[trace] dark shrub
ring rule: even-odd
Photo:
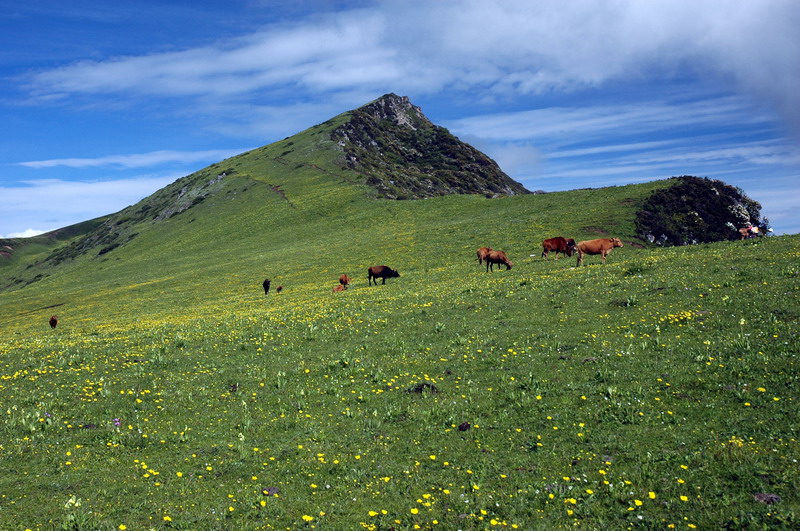
[[[742,190],[718,180],[688,176],[675,178],[675,185],[656,192],[645,201],[635,220],[637,232],[640,237],[658,245],[683,245],[735,239],[739,236],[737,230],[749,224],[766,227],[767,223],[766,219],[761,219],[761,205],[745,195]]]

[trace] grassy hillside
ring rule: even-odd
[[[344,169],[330,132],[344,116],[293,137],[196,172],[106,220],[91,232],[72,235],[55,253],[0,271],[26,281],[0,284],[0,360],[0,529],[356,529],[549,529],[566,527],[797,528],[798,504],[798,290],[800,237],[789,236],[665,249],[637,246],[633,217],[640,204],[668,181],[623,187],[487,199],[480,195],[446,196],[416,201],[375,200],[362,175]],[[558,235],[580,239],[618,235],[625,243],[602,267],[594,256],[579,270],[572,259],[540,260],[540,240]],[[485,244],[508,251],[514,269],[487,273],[475,260],[475,249]],[[380,263],[399,269],[401,277],[367,288],[366,267]],[[355,279],[351,290],[330,292],[342,272]],[[265,297],[260,282],[270,276],[274,290]],[[61,320],[54,330],[46,322],[53,313]]]
[[[797,460],[798,237],[785,237],[650,251],[630,246],[636,202],[663,183],[491,200],[470,195],[408,202],[373,201],[306,163],[302,180],[282,180],[278,171],[255,174],[252,159],[231,160],[225,189],[104,255],[85,254],[51,269],[51,275],[23,289],[0,294],[0,401],[3,407],[0,527],[5,528],[321,528],[547,528],[570,526],[795,527]],[[542,261],[538,241],[547,236],[596,237],[602,232],[621,236],[629,244],[611,254],[607,264],[574,269],[572,259]],[[514,269],[487,274],[474,260],[474,248],[484,244],[508,250]],[[365,268],[380,262],[399,269],[402,277],[368,289]],[[286,288],[265,298],[259,285],[266,275]],[[356,280],[348,292],[330,293],[341,272]],[[53,312],[62,320],[54,331],[45,322]],[[263,164],[280,165],[266,151]]]
[[[185,292],[196,293],[199,300],[225,305],[231,293],[216,287],[226,281],[236,293],[252,293],[266,276],[294,291],[326,291],[342,271],[362,282],[368,266],[387,262],[412,278],[436,268],[470,265],[477,247],[488,244],[505,250],[521,267],[531,253],[539,256],[541,239],[562,233],[579,239],[612,234],[630,238],[633,232],[632,214],[636,199],[647,195],[658,183],[628,187],[492,199],[475,196],[453,196],[406,202],[368,200],[354,188],[337,186],[322,176],[311,194],[302,189],[310,184],[284,181],[266,183],[241,177],[227,179],[228,190],[180,214],[148,228],[135,227],[139,235],[109,252],[99,255],[100,244],[91,252],[52,266],[31,268],[28,273],[48,276],[22,290],[0,294],[4,307],[2,322],[27,322],[26,312],[63,303],[64,318],[96,320],[97,298],[114,298],[114,316],[156,311],[158,307],[168,314],[183,309]],[[573,203],[591,205],[575,209]],[[273,191],[280,185],[281,195]],[[315,177],[310,169],[309,182]]]
[[[96,219],[83,222],[34,237],[20,238],[0,239],[0,291],[15,289],[39,280],[45,275],[41,270],[31,274],[31,269],[37,264],[45,260],[56,249],[71,241],[79,240],[102,224],[106,217]]]

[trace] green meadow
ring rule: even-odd
[[[399,529],[708,528],[789,529],[800,525],[798,445],[800,236],[785,236],[673,248],[649,248],[634,236],[633,219],[637,204],[668,181],[621,187],[489,199],[477,196],[451,196],[412,201],[377,200],[353,175],[330,170],[333,156],[313,130],[214,166],[114,216],[123,244],[100,254],[96,248],[48,266],[46,250],[30,247],[24,258],[0,266],[1,278],[25,279],[0,293],[0,529]],[[575,269],[575,258],[541,260],[541,239],[559,235],[581,239],[619,235],[625,243],[602,266],[597,256]],[[210,181],[221,172],[226,176],[190,208],[156,221],[151,207]],[[508,251],[513,269],[487,273],[474,256],[482,244]],[[366,267],[381,263],[397,269],[402,276],[368,288]],[[347,292],[331,293],[342,272],[354,279]],[[272,291],[265,297],[260,283],[271,277]],[[60,317],[55,330],[46,323],[53,313]]]

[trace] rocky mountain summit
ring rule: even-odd
[[[343,159],[346,167],[362,175],[366,183],[376,190],[378,197],[390,199],[416,199],[453,194],[479,194],[491,197],[529,193],[525,188],[502,171],[494,160],[452,135],[447,129],[433,124],[408,98],[392,94],[388,94],[349,113],[350,119],[331,133],[331,138],[337,142],[344,155]]]

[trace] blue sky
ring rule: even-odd
[[[776,233],[800,233],[800,37],[800,3],[795,0],[603,0],[345,1],[329,0],[127,1],[0,0],[0,205],[0,236],[32,235],[120,210],[180,177],[232,155],[278,140],[391,92],[408,96],[430,119],[494,158],[507,173],[531,190],[552,191],[633,183],[687,174],[715,178],[740,187],[761,204]]]

